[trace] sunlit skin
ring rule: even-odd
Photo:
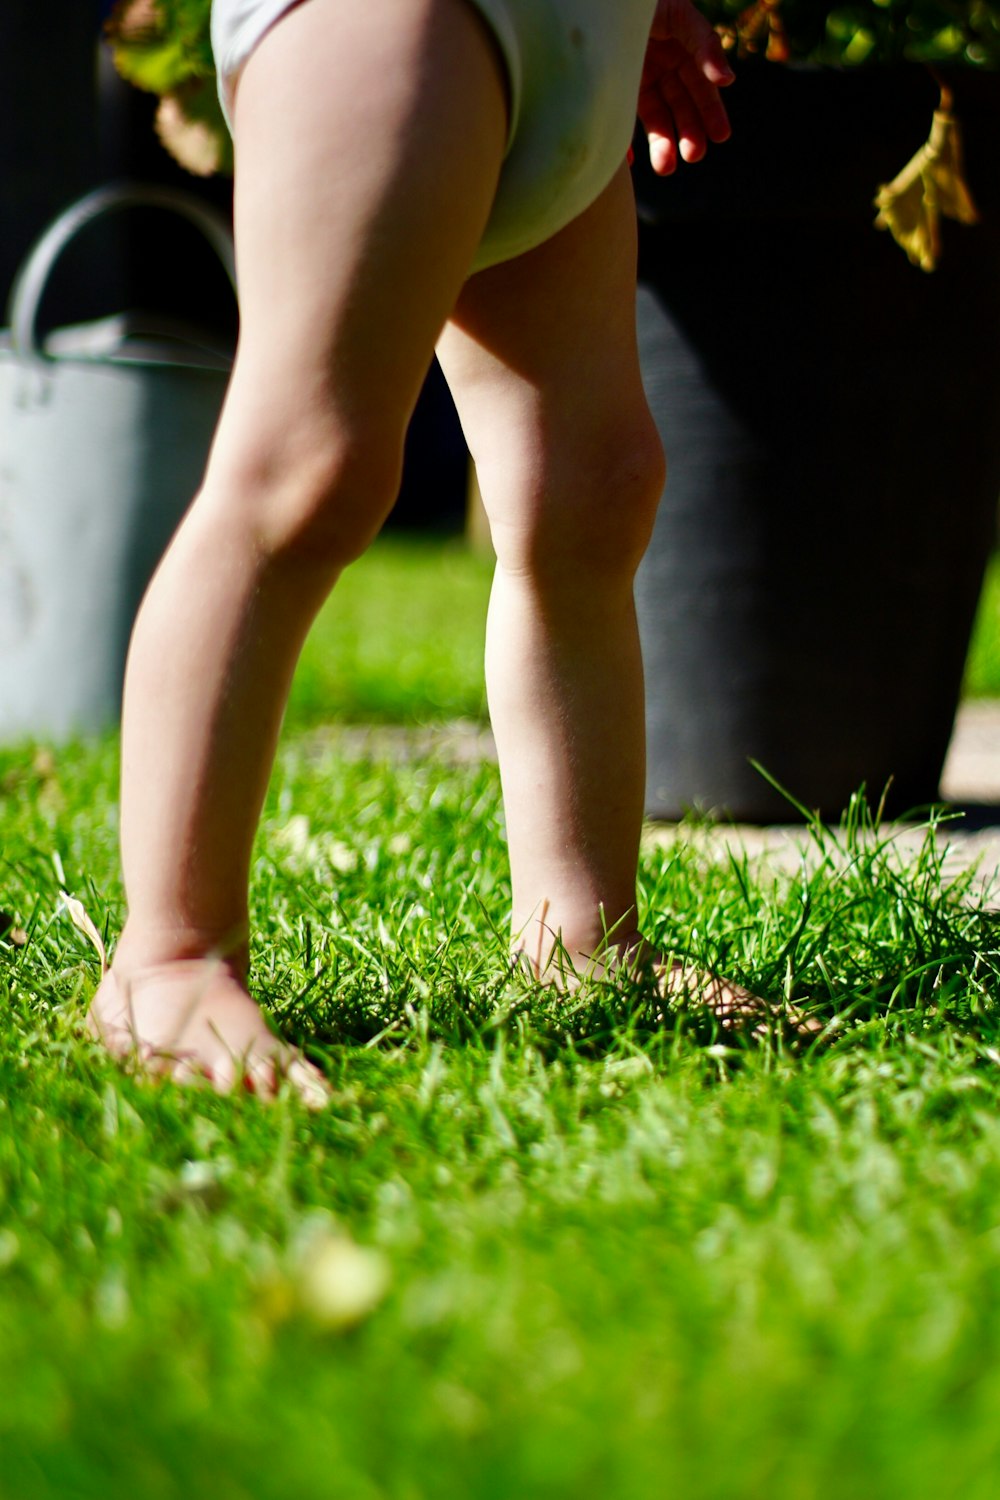
[[[539,978],[574,976],[653,963],[636,929],[636,877],[644,782],[643,687],[632,588],[663,485],[663,453],[642,390],[635,341],[635,211],[626,165],[582,216],[533,251],[469,278],[501,169],[507,130],[505,80],[483,24],[464,0],[385,0],[373,9],[309,0],[288,12],[251,55],[235,90],[235,225],[241,289],[241,345],[203,486],[150,587],[135,627],[128,665],[123,723],[122,848],[129,914],[113,963],[92,1004],[90,1026],[114,1053],[173,1078],[271,1095],[284,1079],[309,1104],[323,1101],[322,1076],[273,1033],[246,989],[249,861],[292,673],[309,625],[345,566],[370,543],[396,497],[405,429],[436,345],[475,459],[498,560],[488,620],[487,685],[503,783],[513,886],[512,942]],[[688,0],[662,0],[656,8],[638,104],[655,170],[667,174],[729,135],[719,90],[732,79],[715,34]],[[692,987],[725,1019],[758,1002],[721,979],[663,971],[665,988]]]

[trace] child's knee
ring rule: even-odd
[[[250,531],[260,557],[276,564],[301,562],[338,571],[361,555],[376,536],[396,498],[402,467],[403,434],[372,426],[304,422],[280,431],[254,433],[237,445],[231,456],[222,457],[210,467],[208,489],[245,532]]]
[[[648,545],[665,479],[665,459],[653,420],[642,417],[620,425],[596,439],[585,434],[550,461],[537,466],[527,465],[507,493],[520,492],[510,504],[501,498],[491,517],[494,543],[500,565],[514,572],[528,573],[541,584],[587,579],[631,580]],[[503,492],[502,480],[497,487],[498,498]]]

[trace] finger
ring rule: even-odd
[[[720,95],[718,86],[706,78],[694,61],[683,64],[679,77],[689,96],[692,107],[696,112],[706,136],[712,143],[720,143],[728,139],[732,132],[727,109]]]
[[[664,44],[644,71],[638,101],[638,113],[650,142],[650,157],[653,168],[664,176],[676,169],[678,154],[689,162],[700,160],[705,154],[708,142],[721,143],[731,136],[730,122],[716,85],[708,82],[691,59],[680,60],[682,55],[677,48],[678,66],[667,66],[675,51],[673,44]]]
[[[720,37],[714,30],[710,30],[703,43],[691,56],[701,76],[717,89],[727,87],[735,81],[735,74],[727,59]]]
[[[707,139],[687,89],[674,75],[663,80],[660,89],[648,90],[641,97],[639,114],[650,142],[651,163],[662,175],[674,171],[679,156],[689,162],[700,160],[707,150]]]
[[[676,170],[679,158],[675,139],[671,136],[651,132],[647,135],[650,163],[655,173],[660,176],[671,176]]]
[[[707,142],[720,143],[731,136],[729,117],[717,86],[706,79],[693,60],[687,59],[678,69],[662,71],[655,80],[649,80],[640,97],[644,108],[655,113],[657,98],[668,108],[673,117],[680,141],[688,140],[702,152]],[[685,159],[698,159],[685,153]]]
[[[654,171],[661,176],[671,175],[676,169],[678,159],[675,127],[669,111],[662,103],[658,103],[657,108],[640,111],[640,118],[647,137],[650,161]]]
[[[670,175],[675,171],[678,161],[676,126],[671,108],[656,84],[644,80],[638,103],[638,114],[648,139],[650,160],[654,170],[660,175]]]
[[[671,74],[663,80],[663,97],[673,119],[680,156],[687,162],[701,161],[707,151],[708,141],[698,108],[681,74]]]

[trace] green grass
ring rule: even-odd
[[[965,672],[964,693],[970,697],[1000,697],[1000,553],[991,558],[987,569]]]
[[[96,956],[59,907],[63,884],[111,934],[121,919],[114,827],[114,744],[47,757],[2,755],[5,907],[29,940],[0,946],[0,1494],[7,1500],[176,1497],[617,1497],[993,1496],[1000,1463],[1000,1043],[998,957],[991,921],[944,884],[935,841],[903,869],[858,817],[836,836],[815,829],[818,855],[801,881],[771,878],[746,863],[709,864],[699,842],[645,856],[642,888],[649,929],[773,995],[798,997],[839,1023],[825,1043],[796,1056],[778,1042],[751,1050],[641,996],[601,990],[574,1002],[507,982],[501,929],[508,895],[494,770],[337,763],[293,738],[281,755],[262,828],[254,873],[256,988],[263,1002],[329,1071],[336,1099],[323,1115],[144,1084],[117,1071],[83,1037],[79,1021],[97,975]],[[349,1246],[366,1247],[371,1286],[354,1286]]]
[[[699,838],[644,853],[641,894],[648,931],[779,1000],[793,998],[830,1024],[824,1040],[796,1051],[776,1036],[752,1047],[642,993],[595,987],[574,1001],[508,979],[503,931],[509,894],[495,769],[340,762],[309,732],[317,719],[307,695],[292,710],[256,848],[254,985],[263,1005],[328,1071],[335,1101],[323,1114],[144,1083],[113,1067],[81,1030],[98,958],[60,906],[65,888],[112,939],[123,916],[116,847],[116,744],[0,751],[1,905],[7,916],[0,960],[0,1491],[1,1500],[512,1500],[844,1500],[994,1500],[1000,1481],[1000,951],[994,920],[942,872],[943,828],[904,861],[855,803],[839,831],[817,828],[797,879],[712,853]],[[436,563],[412,570],[410,600],[441,593]],[[371,563],[399,580],[410,565],[399,545]],[[456,665],[447,691],[476,711]],[[482,597],[485,569],[473,565],[466,602]],[[309,646],[325,671],[324,620]]]
[[[487,600],[492,569],[491,560],[468,550],[461,542],[389,534],[345,573],[314,626],[297,672],[288,712],[288,724],[301,727],[337,720],[360,722],[425,722],[455,718],[484,719],[483,654]]]
[[[482,667],[486,609],[492,566],[488,558],[469,552],[460,541],[389,534],[346,573],[315,624],[297,673],[289,709],[290,726],[322,725],[332,719],[354,722],[429,722],[452,718],[485,719]],[[997,554],[988,566],[966,668],[964,694],[970,697],[1000,697],[1000,558]]]

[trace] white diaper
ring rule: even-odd
[[[623,162],[633,129],[641,68],[655,0],[469,0],[489,25],[507,69],[511,113],[509,141],[492,212],[472,269],[476,271],[526,252],[565,227],[598,197]],[[212,38],[223,108],[230,123],[234,80],[259,40],[296,0],[212,0]]]

